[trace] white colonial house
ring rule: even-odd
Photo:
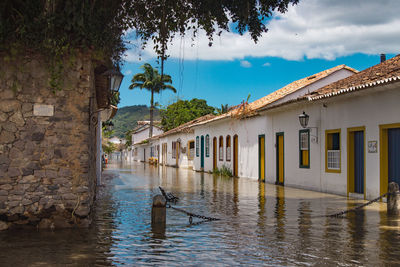
[[[150,140],[155,140],[149,138],[150,126],[150,121],[137,121],[137,127],[132,130],[132,145],[130,149],[129,154],[128,161],[140,161],[147,162],[150,157],[156,152],[152,150]],[[153,126],[153,137],[161,134],[164,132],[160,126],[160,121],[154,121]]]
[[[193,169],[193,161],[195,157],[195,146],[194,131],[192,128],[192,126],[200,122],[208,120],[216,116],[211,114],[210,114],[198,118],[186,123],[179,126],[156,137],[159,141],[159,151],[161,151],[159,158],[159,162],[161,165],[179,167]]]
[[[227,113],[223,114],[212,119],[198,124],[194,126],[197,147],[196,148],[199,152],[195,160],[195,170],[212,171],[217,168],[219,169],[225,166],[230,169],[235,176],[252,178],[256,179],[260,177],[257,160],[259,139],[264,135],[266,130],[269,126],[266,117],[259,114],[257,110],[268,105],[280,103],[283,101],[290,101],[333,82],[350,76],[358,71],[344,65],[335,67],[296,81],[268,95],[249,104],[242,104]]]
[[[374,198],[386,192],[388,183],[392,181],[400,183],[400,55],[389,60],[343,79],[310,89],[302,85],[304,79],[294,82],[300,85],[298,90],[291,91],[286,95],[280,88],[274,98],[274,93],[247,106],[235,109],[220,119],[215,118],[194,126],[196,139],[205,140],[199,144],[200,151],[208,151],[195,158],[195,169],[207,171],[223,165],[229,166],[237,176],[255,178],[272,183],[368,199]]]
[[[137,122],[137,126],[136,128],[132,130],[132,145],[140,143],[144,140],[148,139],[149,138],[150,126],[150,121],[139,121]],[[152,136],[156,136],[161,134],[164,132],[160,126],[160,121],[154,121],[153,126],[153,132]]]

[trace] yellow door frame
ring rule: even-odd
[[[395,128],[400,128],[400,123],[393,123],[391,124],[385,124],[379,125],[379,143],[380,150],[379,148],[380,168],[380,193],[381,195],[387,192],[388,188],[388,129]]]
[[[263,134],[261,135],[259,135],[259,180],[264,181],[265,181],[265,135]]]
[[[354,192],[354,178],[355,180],[354,173],[354,132],[359,131],[363,131],[364,141],[364,195],[364,199],[366,199],[366,149],[365,126],[361,126],[359,127],[353,127],[347,128],[347,196],[349,196],[349,193]]]

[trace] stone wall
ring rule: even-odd
[[[18,225],[31,225],[43,228],[82,226],[87,226],[90,222],[91,207],[95,196],[96,179],[95,170],[97,113],[93,113],[96,108],[93,63],[87,56],[81,55],[65,60],[62,89],[54,91],[49,85],[50,77],[48,65],[44,59],[38,56],[19,56],[12,58],[0,55],[0,229]],[[54,115],[33,111],[39,104],[47,105],[47,109],[54,107]]]

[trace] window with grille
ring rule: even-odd
[[[304,129],[306,130],[300,130],[299,133],[299,150],[300,164],[300,168],[309,168],[310,164],[310,146],[309,142],[310,138],[310,130],[308,129]]]
[[[223,154],[224,154],[223,149],[223,138],[221,135],[219,138],[219,160],[222,161],[223,161],[223,157],[224,159]]]
[[[326,131],[326,141],[325,139],[326,145],[326,171],[329,172],[340,172],[341,168],[341,160],[340,139],[340,130],[328,130],[330,131]]]
[[[207,133],[205,140],[205,144],[206,142],[205,147],[206,157],[209,157],[209,149],[210,145],[209,136]]]
[[[231,137],[228,135],[226,138],[226,161],[231,161]]]

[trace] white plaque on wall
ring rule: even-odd
[[[53,116],[54,114],[54,106],[52,105],[38,104],[34,104],[33,111],[33,115],[36,116]]]

